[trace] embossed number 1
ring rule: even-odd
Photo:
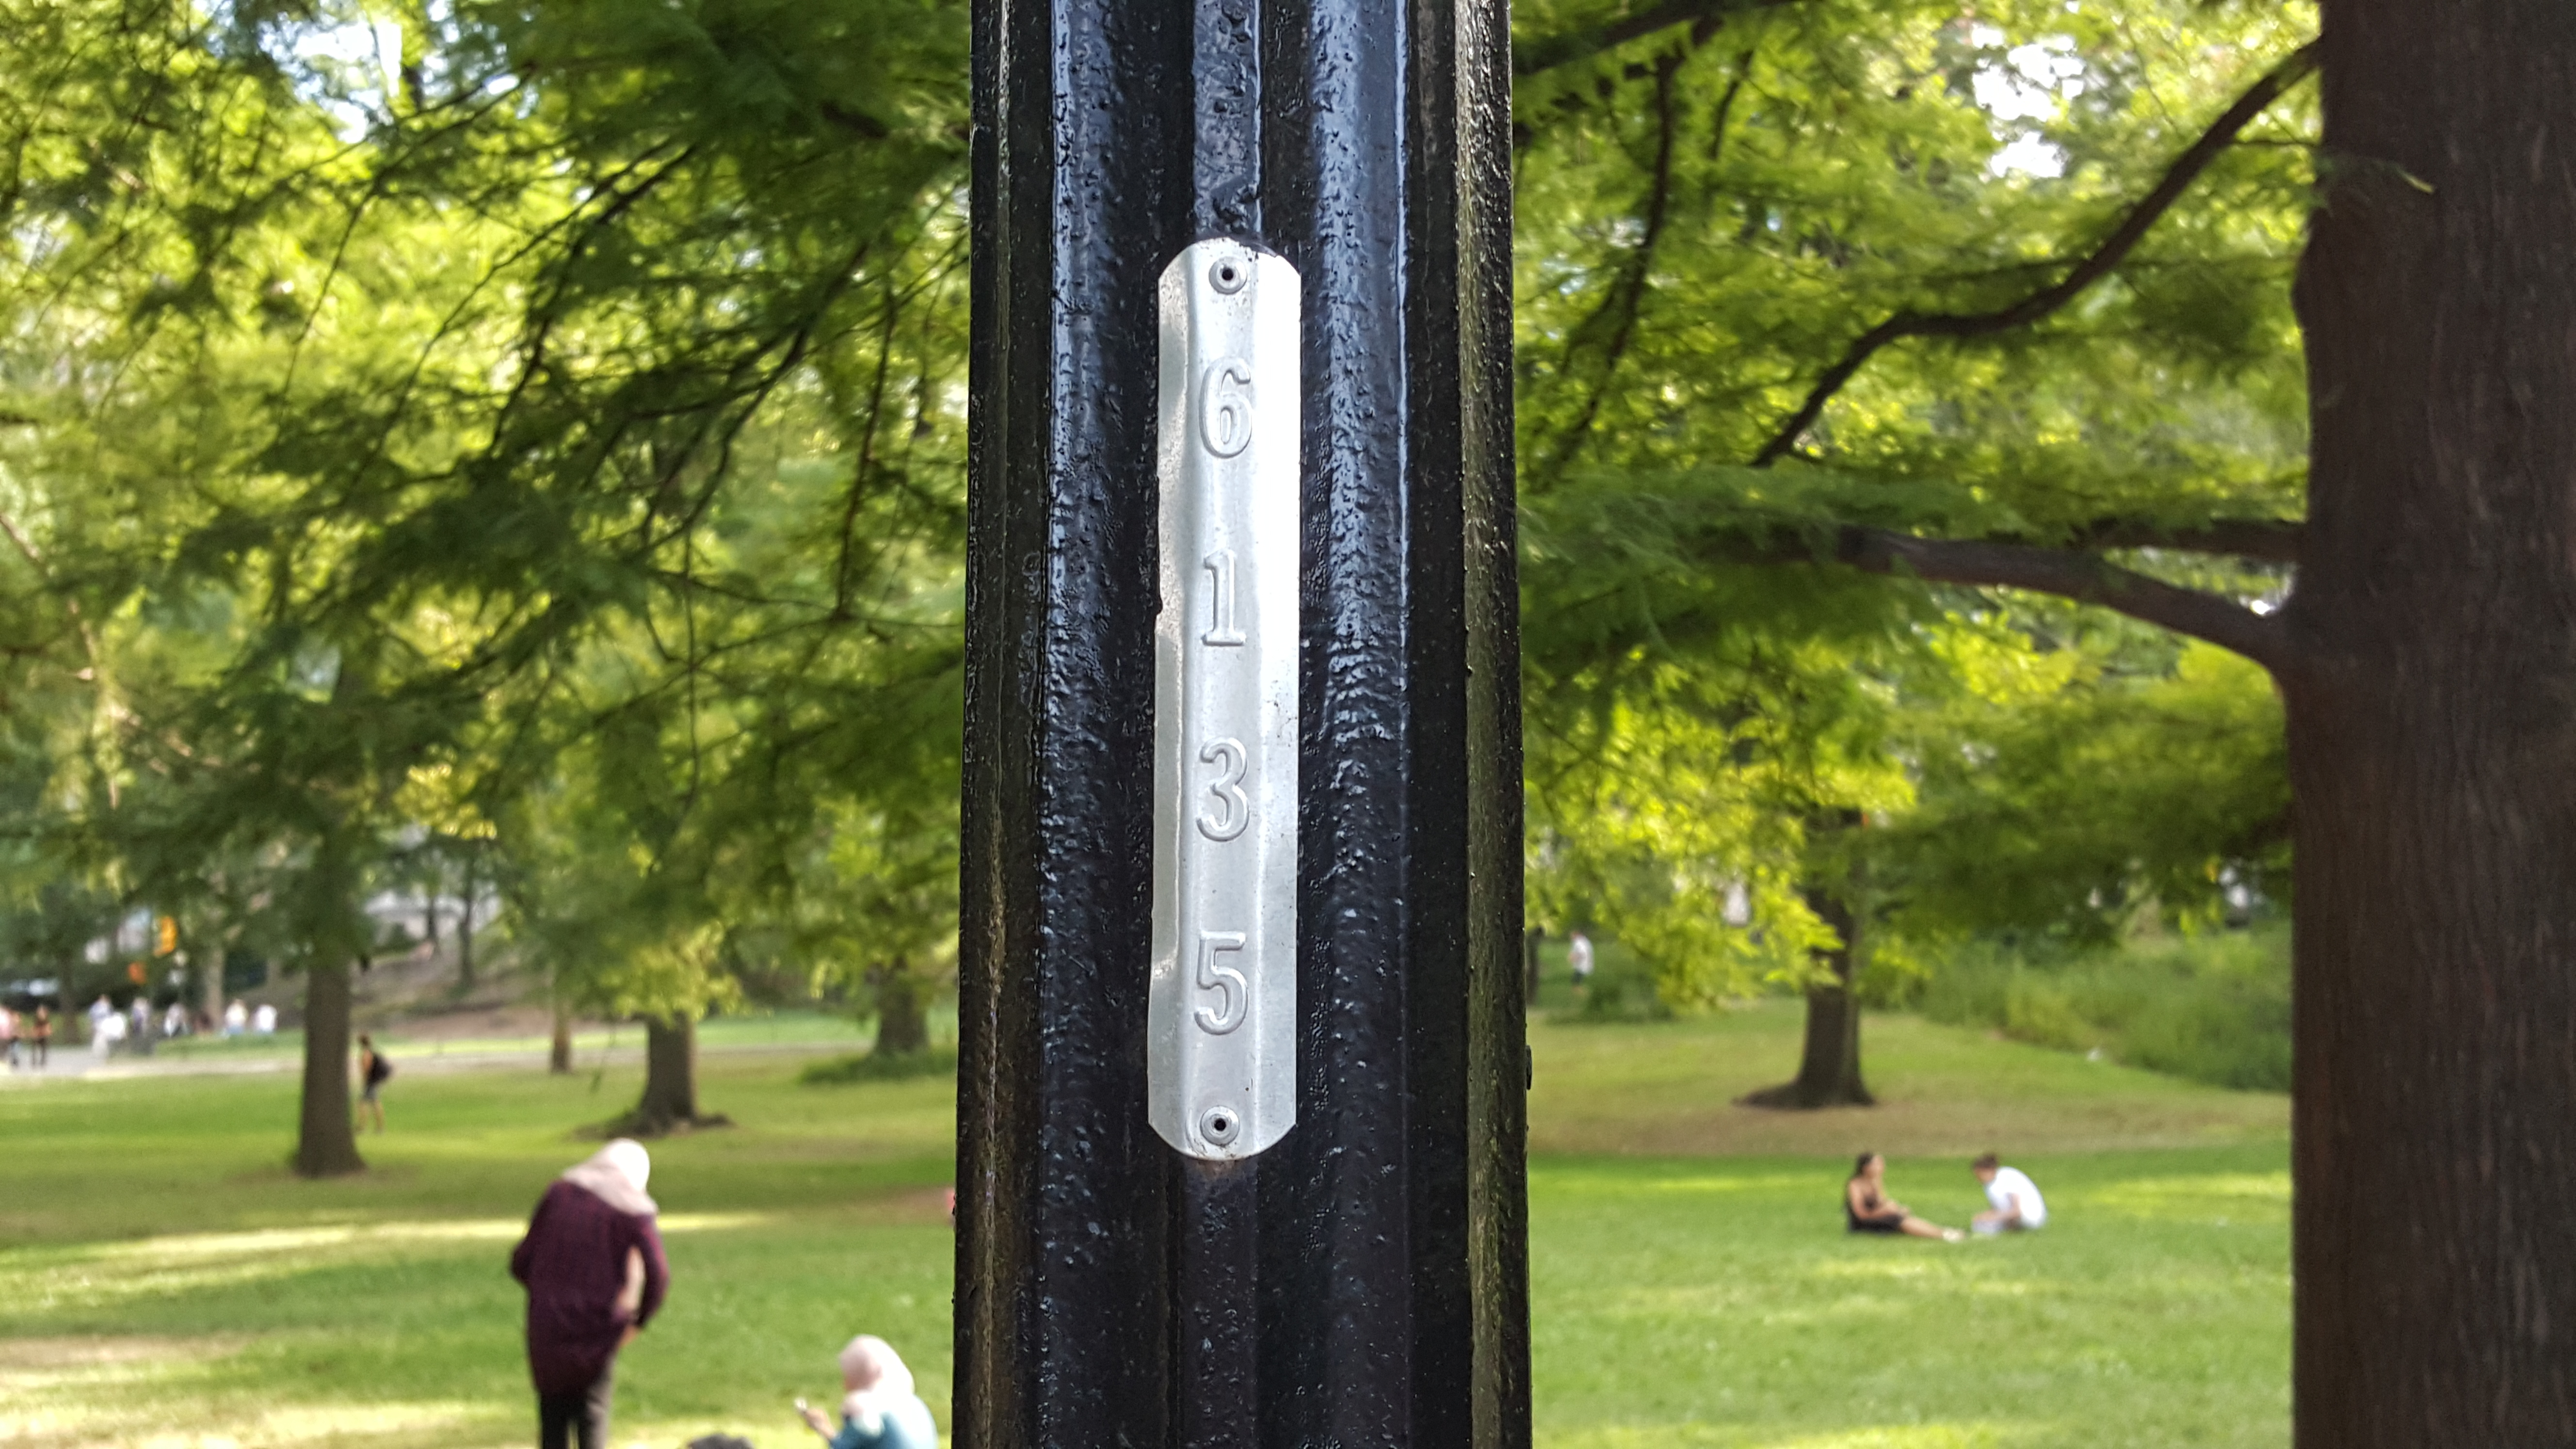
[[[1203,566],[1212,576],[1210,627],[1202,634],[1202,643],[1213,646],[1241,646],[1247,641],[1237,622],[1236,597],[1237,560],[1231,549],[1219,548],[1204,556]]]

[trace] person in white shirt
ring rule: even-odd
[[[1594,968],[1594,948],[1587,935],[1581,931],[1571,933],[1568,948],[1568,961],[1574,987],[1581,988],[1586,986]]]
[[[1988,1152],[1972,1162],[1972,1171],[1983,1186],[1991,1207],[1989,1211],[1977,1214],[1972,1221],[1973,1229],[1982,1235],[2034,1230],[2044,1226],[2047,1220],[2047,1205],[2030,1177],[2015,1168],[2001,1165],[1997,1156]]]
[[[274,1035],[277,1029],[278,1019],[277,1009],[274,1005],[262,1004],[254,1012],[252,1018],[252,1030],[255,1035],[264,1036]]]

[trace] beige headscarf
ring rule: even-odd
[[[838,1357],[848,1391],[842,1410],[864,1432],[875,1432],[888,1411],[915,1394],[914,1378],[891,1345],[879,1337],[864,1334],[853,1338]]]
[[[614,1139],[589,1158],[565,1171],[560,1179],[588,1191],[615,1210],[623,1213],[649,1215],[658,1213],[658,1205],[644,1192],[650,1173],[650,1158],[644,1146],[630,1139]]]

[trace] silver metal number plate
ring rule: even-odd
[[[1160,609],[1156,632],[1154,876],[1148,1077],[1150,1125],[1175,1149],[1199,1159],[1244,1159],[1273,1145],[1294,1123],[1300,404],[1300,276],[1286,260],[1229,239],[1193,244],[1164,270],[1160,284]]]

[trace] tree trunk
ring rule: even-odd
[[[568,1002],[558,995],[553,1004],[552,1029],[549,1056],[549,1071],[553,1074],[570,1074],[573,1069],[572,1018]]]
[[[427,867],[427,882],[424,893],[423,938],[434,957],[440,944],[440,892],[443,885],[443,874],[433,861]]]
[[[2283,614],[2295,654],[2279,673],[2288,707],[2297,879],[2294,907],[2294,1402],[2301,1449],[2576,1444],[2576,1245],[2566,1221],[2576,1190],[2576,344],[2576,9],[2543,0],[2325,0],[2323,194],[2296,292],[2310,366],[2313,443],[2309,515],[2296,593]]]
[[[928,983],[909,971],[902,957],[877,971],[876,998],[879,1028],[872,1052],[880,1058],[921,1053],[928,1049],[927,1011],[931,994]]]
[[[658,1136],[677,1130],[722,1121],[702,1118],[698,1112],[694,1078],[695,1052],[695,1020],[684,1014],[670,1017],[647,1017],[646,1067],[647,1075],[641,1099],[632,1112],[613,1127],[625,1136]]]
[[[304,1063],[299,1143],[292,1163],[297,1174],[310,1178],[344,1175],[365,1169],[356,1147],[350,1095],[350,1057],[351,989],[347,965],[313,965],[306,970]]]
[[[1800,1069],[1792,1082],[1752,1093],[1741,1100],[1747,1106],[1806,1109],[1843,1105],[1875,1105],[1862,1079],[1860,1047],[1861,1011],[1855,988],[1864,927],[1861,912],[1852,908],[1848,898],[1859,894],[1855,888],[1836,891],[1815,890],[1806,894],[1810,907],[1838,935],[1839,945],[1822,957],[1831,981],[1811,986],[1806,994],[1805,1031]]]
[[[462,902],[457,930],[459,960],[458,969],[458,991],[460,995],[471,992],[476,984],[474,950],[474,918],[478,886],[474,855],[468,852],[462,866]]]
[[[224,978],[226,951],[220,939],[213,938],[210,931],[208,944],[193,955],[200,973],[200,1004],[209,1032],[220,1032],[226,1003]]]

